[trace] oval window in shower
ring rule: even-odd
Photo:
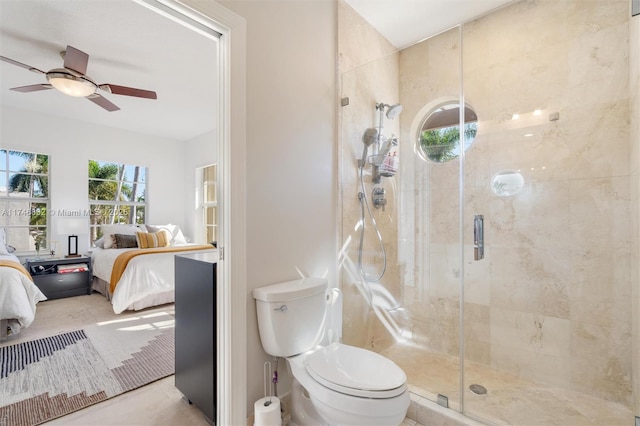
[[[419,127],[416,144],[416,151],[422,159],[439,163],[449,161],[459,156],[461,139],[459,129],[460,113],[459,102],[449,102],[440,105],[430,110]],[[464,109],[464,147],[465,151],[473,142],[477,132],[477,116],[475,112],[470,106],[466,105]]]

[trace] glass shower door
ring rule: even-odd
[[[460,290],[463,277],[461,266],[461,218],[460,177],[461,162],[458,123],[460,99],[460,28],[457,27],[400,51],[400,100],[404,107],[401,122],[399,188],[399,220],[398,261],[402,266],[402,301],[408,315],[405,327],[410,333],[406,343],[393,345],[395,352],[388,352],[407,372],[409,382],[417,394],[455,409],[460,409],[460,384],[461,374],[459,358],[461,340],[460,329]]]
[[[464,175],[464,377],[464,413],[493,423],[524,424],[624,424],[629,412],[631,364],[630,337],[630,205],[628,115],[628,70],[626,47],[628,2],[611,1],[577,2],[562,0],[554,2],[518,2],[463,25],[463,87],[465,100],[477,113],[477,134],[474,144],[465,152]],[[474,261],[474,214],[484,215],[485,258]]]

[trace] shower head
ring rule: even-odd
[[[401,112],[403,107],[400,103],[398,103],[391,105],[386,104],[382,103],[380,103],[376,105],[377,110],[378,109],[382,112],[386,106],[387,109],[386,116],[389,119],[393,119],[398,116]]]
[[[393,119],[399,115],[402,111],[403,106],[399,103],[396,103],[396,104],[389,106],[386,114],[387,118],[392,119]]]

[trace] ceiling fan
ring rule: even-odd
[[[0,60],[4,61],[46,76],[48,83],[31,85],[11,88],[10,90],[26,93],[54,88],[67,95],[77,97],[84,97],[108,111],[116,111],[120,108],[98,93],[97,88],[112,94],[130,96],[149,99],[157,99],[156,92],[112,84],[97,84],[92,79],[85,75],[88,63],[89,55],[71,46],[67,46],[66,50],[60,53],[64,61],[63,68],[56,68],[46,72],[36,68],[0,55]]]

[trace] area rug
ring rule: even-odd
[[[0,425],[36,425],[108,399],[173,374],[175,370],[174,353],[174,317],[162,312],[153,314],[130,317],[89,326],[82,329],[36,340],[0,347]]]

